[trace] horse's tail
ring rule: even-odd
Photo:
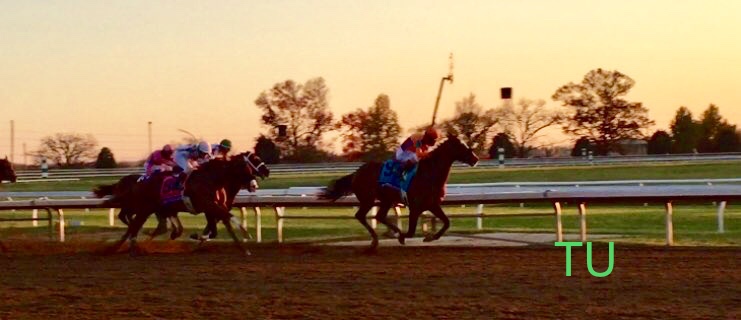
[[[108,196],[113,196],[106,201],[109,203],[113,203],[124,200],[129,198],[129,194],[134,185],[136,184],[140,176],[141,175],[136,174],[132,174],[122,178],[117,182],[113,184],[107,185],[99,185],[93,189],[94,195],[98,198],[102,198]]]
[[[345,196],[352,194],[352,182],[355,177],[356,173],[351,174],[347,175],[333,181],[325,188],[323,188],[318,195],[318,199],[325,200],[335,201]]]

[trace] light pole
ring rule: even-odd
[[[444,83],[447,79],[452,85],[453,81],[453,54],[451,53],[449,57],[449,74],[441,79],[440,82],[438,93],[436,99],[433,116],[432,121],[432,126],[434,126],[436,122],[436,117],[438,109],[442,91]]]

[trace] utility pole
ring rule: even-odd
[[[439,89],[438,92],[435,104],[433,116],[432,121],[432,126],[434,126],[436,122],[436,117],[438,109],[442,91],[444,83],[447,79],[452,85],[453,81],[453,53],[450,53],[449,58],[449,72],[447,76],[443,77],[440,81]]]
[[[27,168],[27,154],[26,145],[25,141],[22,145],[23,149],[23,161],[24,169]]]

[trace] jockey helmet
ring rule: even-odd
[[[161,150],[161,154],[166,157],[169,157],[173,152],[173,148],[168,144],[167,144],[163,146]]]
[[[201,153],[205,154],[209,154],[210,152],[210,148],[209,144],[205,141],[200,141],[197,146],[197,150]]]
[[[438,133],[436,129],[432,127],[430,127],[426,129],[424,134],[423,139],[430,144],[434,144],[435,142],[438,138]]]
[[[221,149],[226,150],[230,150],[232,146],[231,141],[227,139],[222,139],[219,145]]]

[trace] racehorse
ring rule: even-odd
[[[7,155],[4,159],[0,159],[0,183],[5,180],[15,184],[17,177],[11,162],[7,159]],[[4,244],[0,243],[0,252],[6,252],[8,251]]]
[[[132,206],[132,195],[134,187],[141,179],[142,175],[138,174],[132,174],[123,177],[117,183],[110,185],[101,185],[96,187],[93,191],[97,198],[102,198],[108,195],[112,196],[107,203],[121,207],[118,217],[124,224],[129,225],[133,218],[134,214]],[[249,153],[244,153],[257,164],[251,164],[255,169],[257,175],[263,179],[267,178],[269,174],[269,170],[265,164],[255,155],[249,155]],[[167,232],[167,216],[160,212],[156,212],[158,224],[154,231],[150,235],[150,239]],[[215,238],[217,234],[216,221],[209,219],[209,223],[203,233],[210,238]],[[169,238],[174,239],[180,236],[182,229],[174,228]],[[169,174],[168,172],[156,172],[152,175]],[[251,193],[255,190],[251,190],[252,186],[247,186]]]
[[[401,199],[397,190],[387,187],[382,187],[378,181],[383,164],[378,162],[369,162],[363,165],[355,172],[335,180],[318,195],[320,199],[335,201],[354,192],[360,204],[355,217],[368,231],[372,238],[370,250],[375,249],[378,245],[378,239],[377,235],[366,219],[367,212],[375,205],[377,199],[380,203],[376,215],[376,219],[398,234],[398,241],[404,245],[405,238],[410,238],[414,236],[419,216],[425,211],[430,211],[434,216],[442,221],[443,226],[436,234],[425,236],[425,242],[439,239],[449,227],[449,220],[442,209],[441,204],[445,194],[445,187],[453,162],[459,161],[475,167],[479,159],[472,150],[464,144],[455,136],[448,135],[447,139],[428,154],[428,156],[419,161],[416,174],[412,180],[407,193],[409,213],[409,226],[406,234],[402,234],[398,228],[386,220],[388,211],[393,206],[399,203]]]
[[[93,192],[97,198],[102,198],[109,195],[113,196],[106,202],[109,204],[119,206],[121,207],[121,211],[119,212],[118,217],[124,224],[128,225],[133,217],[133,213],[127,204],[131,202],[131,195],[135,185],[143,175],[137,174],[130,174],[120,179],[117,183],[109,185],[100,185],[93,189]]]
[[[4,180],[9,181],[13,183],[16,182],[17,177],[12,164],[7,158],[7,155],[4,159],[0,159],[0,183]]]
[[[119,241],[110,248],[113,252],[117,251],[127,239],[132,243],[130,249],[133,254],[136,249],[136,236],[146,220],[153,212],[158,212],[169,218],[174,218],[173,224],[177,230],[177,236],[182,232],[182,226],[177,218],[178,212],[205,213],[208,223],[206,228],[208,232],[215,231],[217,222],[221,220],[237,246],[244,252],[249,254],[236,235],[231,224],[231,215],[229,211],[236,195],[242,187],[247,186],[251,192],[256,188],[255,178],[259,176],[265,178],[269,176],[269,170],[260,158],[253,153],[247,152],[233,156],[228,160],[212,160],[201,165],[197,170],[193,171],[185,182],[182,200],[167,204],[162,202],[161,193],[161,188],[166,179],[171,176],[164,174],[158,174],[136,184],[131,191],[129,208],[134,214],[134,218],[129,224],[126,232]]]

